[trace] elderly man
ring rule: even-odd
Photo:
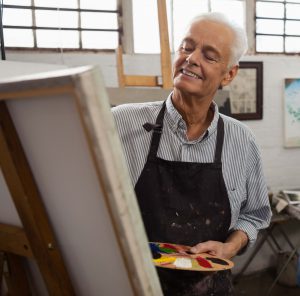
[[[247,49],[247,41],[244,31],[232,23],[219,13],[207,13],[199,16],[192,20],[177,52],[173,67],[173,91],[164,102],[160,102],[122,105],[114,108],[113,112],[124,150],[149,241],[175,243],[189,245],[193,253],[205,252],[225,258],[231,258],[254,242],[259,230],[268,226],[271,214],[259,151],[253,135],[249,129],[241,123],[218,112],[218,108],[213,100],[218,88],[229,84],[238,72],[238,61]],[[229,270],[208,274],[192,271],[174,270],[157,268],[164,295],[232,295],[232,287]]]

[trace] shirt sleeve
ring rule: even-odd
[[[255,243],[259,230],[266,228],[269,226],[272,214],[269,200],[267,187],[263,173],[261,157],[257,146],[253,138],[249,146],[246,171],[246,193],[247,197],[243,204],[242,204],[239,216],[233,230],[241,230],[245,232],[249,238],[249,242],[246,248],[244,248],[240,254],[243,252]]]

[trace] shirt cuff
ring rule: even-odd
[[[248,241],[247,245],[242,248],[237,254],[237,255],[241,255],[243,254],[250,248],[255,244],[257,237],[258,231],[256,227],[247,221],[242,220],[238,220],[236,224],[232,229],[231,232],[233,231],[240,230],[244,232],[248,237]]]

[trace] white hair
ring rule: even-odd
[[[226,26],[233,32],[234,38],[233,45],[231,49],[231,55],[228,66],[230,68],[235,65],[238,65],[239,61],[241,58],[246,52],[248,48],[248,44],[247,37],[245,30],[240,26],[228,18],[223,14],[218,12],[209,12],[211,13],[206,13],[199,15],[195,17],[191,20],[190,25],[195,22],[203,20],[213,21],[214,22],[222,24]]]

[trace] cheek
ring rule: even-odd
[[[183,65],[185,61],[185,57],[184,57],[180,55],[176,55],[174,59],[173,65],[173,69],[175,69],[175,70],[179,68]]]
[[[172,68],[172,72],[173,78],[177,75],[180,69],[180,67],[177,61],[176,60],[173,64]]]

